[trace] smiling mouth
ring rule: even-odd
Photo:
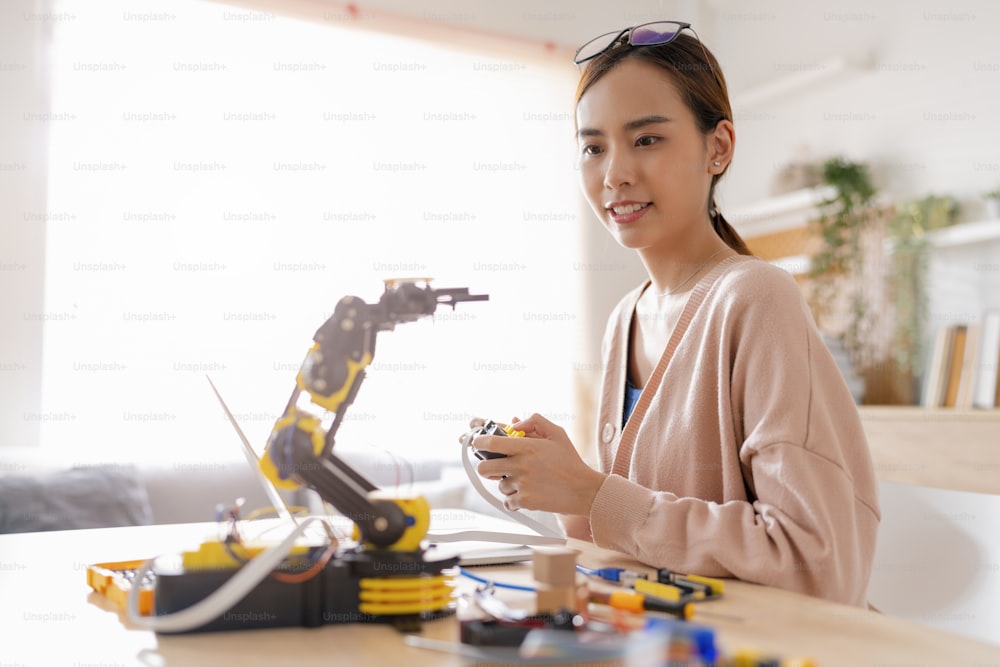
[[[631,204],[619,206],[615,206],[608,209],[616,215],[625,215],[636,212],[648,206],[649,202],[644,204]]]

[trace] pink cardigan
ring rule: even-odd
[[[598,427],[600,469],[610,474],[595,497],[589,516],[592,537],[597,545],[622,551],[650,565],[688,573],[737,578],[860,606],[865,604],[880,516],[872,461],[857,410],[839,370],[820,337],[797,284],[788,273],[756,258],[735,255],[720,262],[694,288],[676,326],[623,431],[622,423],[629,325],[643,285],[626,295],[611,314],[603,344],[604,370]]]

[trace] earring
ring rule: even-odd
[[[721,162],[717,161],[713,161],[713,165],[717,167],[721,165]]]

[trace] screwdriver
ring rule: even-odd
[[[685,620],[691,619],[694,612],[694,605],[689,602],[675,602],[631,591],[621,590],[612,592],[590,591],[589,596],[589,601],[594,603],[607,605],[613,608],[638,613],[646,611],[654,611],[667,613]]]

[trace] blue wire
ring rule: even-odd
[[[608,581],[617,582],[621,581],[621,575],[626,571],[622,568],[610,568],[592,569],[586,568],[578,564],[575,568],[580,572],[589,576],[596,576]]]
[[[502,583],[488,580],[473,574],[464,568],[458,567],[460,574],[475,581],[499,588],[531,592],[537,592],[534,587]]]

